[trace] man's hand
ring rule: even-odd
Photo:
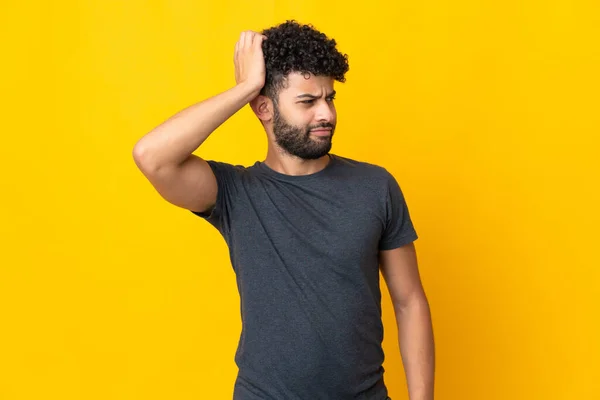
[[[265,77],[266,73],[264,57],[262,49],[262,43],[266,36],[253,31],[244,31],[236,44],[234,58],[236,83],[245,85],[254,93],[258,94],[265,84]]]

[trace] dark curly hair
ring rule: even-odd
[[[287,75],[292,72],[306,73],[331,77],[340,82],[345,82],[345,75],[349,68],[347,55],[339,52],[336,48],[336,41],[327,37],[324,33],[318,31],[310,24],[300,24],[294,20],[289,20],[276,26],[261,31],[268,38],[262,42],[262,48],[265,60],[266,71],[265,84],[260,93],[270,98],[276,103],[279,91],[284,87]]]

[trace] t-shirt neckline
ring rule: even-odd
[[[289,181],[299,181],[308,180],[320,177],[328,172],[333,166],[336,160],[336,156],[334,154],[328,153],[330,159],[327,165],[321,170],[311,174],[303,175],[292,175],[281,173],[272,169],[268,165],[263,162],[259,161],[256,162],[255,165],[259,170],[268,175],[281,179]]]

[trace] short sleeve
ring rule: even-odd
[[[209,210],[205,212],[190,211],[194,214],[206,220],[223,234],[229,231],[231,227],[231,215],[237,190],[239,177],[239,166],[217,161],[207,160],[208,165],[210,166],[215,176],[218,188],[217,193],[216,204]]]
[[[388,173],[387,186],[387,193],[385,205],[385,210],[386,214],[385,221],[385,227],[379,245],[379,250],[388,250],[403,246],[416,240],[418,237],[412,221],[406,200],[400,187],[397,181],[392,175]]]

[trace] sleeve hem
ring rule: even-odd
[[[200,212],[201,211],[188,210],[192,213],[202,218],[206,219],[210,219],[213,215],[215,213],[216,207],[217,206],[212,206],[208,211]]]
[[[415,233],[412,234],[408,235],[397,239],[380,244],[379,248],[380,252],[382,250],[390,250],[404,246],[417,240],[419,236]]]

